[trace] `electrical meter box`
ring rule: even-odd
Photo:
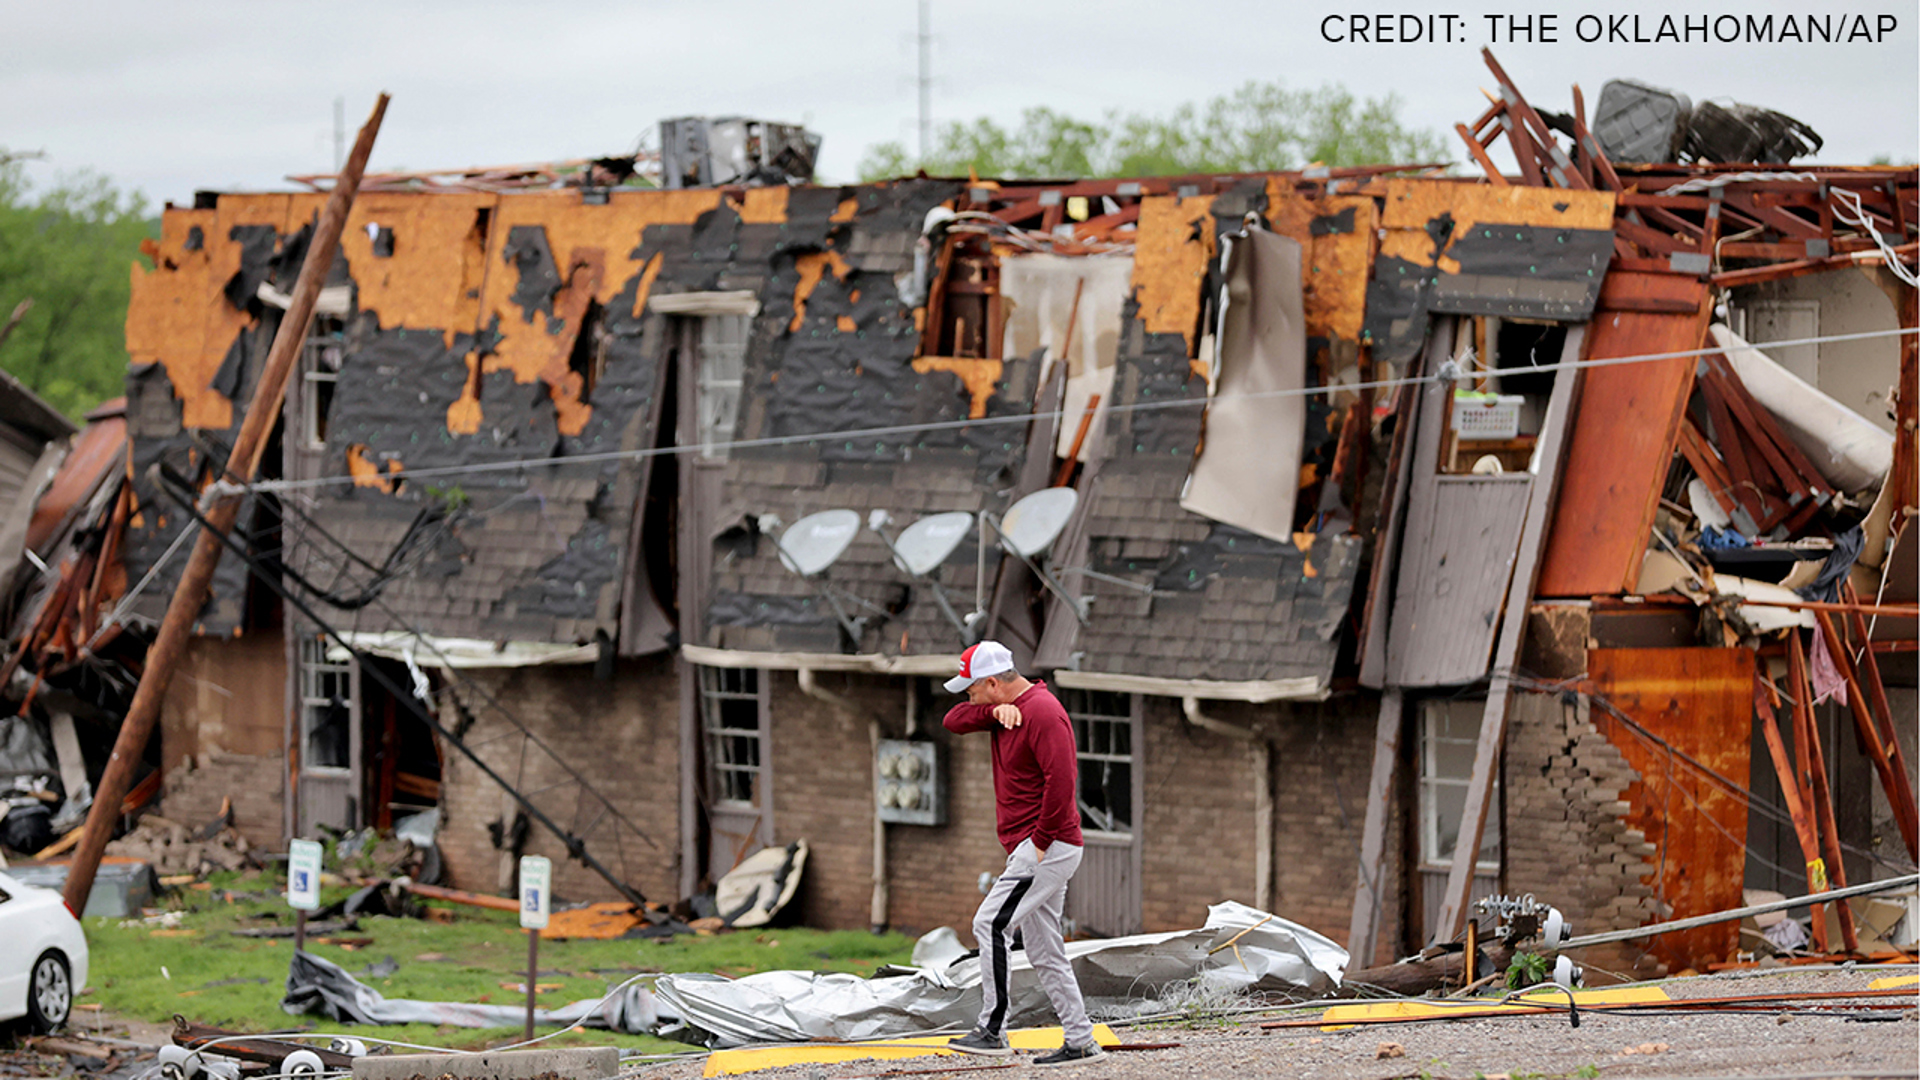
[[[875,792],[880,820],[890,823],[924,825],[945,825],[947,820],[947,790],[938,744],[926,741],[881,740],[875,765]]]

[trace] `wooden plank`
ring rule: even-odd
[[[1370,966],[1378,949],[1380,925],[1387,894],[1384,884],[1385,862],[1385,840],[1389,815],[1396,804],[1393,795],[1403,725],[1404,695],[1398,688],[1389,688],[1382,696],[1376,727],[1376,737],[1347,949],[1355,965]]]
[[[1825,481],[1797,449],[1789,450],[1794,445],[1772,421],[1771,414],[1753,399],[1721,355],[1713,355],[1702,359],[1703,377],[1716,391],[1725,405],[1741,425],[1743,432],[1754,444],[1789,495],[1798,494],[1819,498],[1829,494]]]
[[[1385,683],[1388,614],[1392,603],[1393,569],[1396,565],[1407,503],[1413,454],[1409,451],[1418,425],[1419,391],[1412,383],[1401,386],[1397,396],[1397,420],[1394,440],[1386,467],[1375,544],[1359,634],[1360,650],[1359,682],[1370,689],[1380,689]]]
[[[1801,789],[1778,726],[1778,713],[1772,690],[1760,668],[1755,668],[1754,699],[1757,722],[1761,728],[1789,815],[1810,877],[1813,865],[1821,859],[1818,837],[1807,805],[1801,797]],[[1812,926],[1824,928],[1824,920],[1819,904],[1814,904],[1812,912]]]
[[[1859,669],[1862,683],[1872,692],[1871,700],[1880,728],[1881,743],[1890,766],[1894,787],[1886,792],[1895,811],[1912,859],[1920,862],[1920,809],[1916,805],[1914,789],[1901,747],[1873,648],[1862,648]],[[1870,637],[1864,616],[1856,610],[1848,613],[1853,639],[1866,644]],[[1841,598],[1845,603],[1858,604],[1859,598],[1850,581],[1842,578]]]
[[[1391,685],[1428,687],[1466,684],[1485,676],[1529,501],[1532,478],[1522,473],[1495,475],[1415,475],[1412,479],[1413,510],[1405,537],[1388,636],[1388,680]]]
[[[1716,438],[1713,443],[1726,467],[1731,480],[1730,492],[1756,523],[1767,520],[1774,512],[1767,502],[1768,489],[1762,485],[1746,452],[1746,445],[1721,395],[1711,385],[1700,388]]]
[[[1911,803],[1903,803],[1900,795],[1903,777],[1896,773],[1892,757],[1871,712],[1872,706],[1862,686],[1846,643],[1837,631],[1830,611],[1816,610],[1814,616],[1834,666],[1846,682],[1848,710],[1853,719],[1856,732],[1868,758],[1874,766],[1911,854],[1915,839],[1915,824],[1910,813]],[[1879,705],[1885,709],[1884,691],[1876,681],[1875,688],[1879,695]],[[1865,641],[1864,622],[1857,611],[1853,616],[1862,626],[1861,640]],[[1870,664],[1873,659],[1869,650],[1865,655]]]
[[[1535,594],[1542,547],[1563,478],[1563,463],[1575,413],[1580,405],[1589,371],[1575,368],[1560,373],[1555,382],[1542,427],[1539,468],[1530,490],[1529,503],[1507,596],[1489,689],[1463,809],[1462,824],[1436,924],[1436,937],[1451,937],[1463,918],[1473,890],[1475,860],[1480,845],[1504,736],[1513,673],[1519,657],[1531,600]],[[1582,326],[1569,329],[1563,348],[1563,360],[1580,355],[1588,329]]]
[[[1582,597],[1635,591],[1651,523],[1673,454],[1679,425],[1692,385],[1694,358],[1680,358],[1596,367],[1586,371],[1580,412],[1570,438],[1558,506],[1548,536],[1537,596]],[[1616,270],[1609,271],[1583,354],[1589,360],[1696,349],[1704,341],[1709,313],[1707,286],[1694,278]],[[1610,291],[1663,299],[1690,299],[1695,306],[1691,314],[1607,311]]]
[[[1727,393],[1730,404],[1735,404],[1751,421],[1759,433],[1769,440],[1796,475],[1800,477],[1807,490],[1818,496],[1831,492],[1831,487],[1817,468],[1779,426],[1772,413],[1755,401],[1723,354],[1715,354],[1706,358],[1707,367],[1715,373]]]
[[[1648,738],[1604,709],[1591,710],[1595,724],[1640,776],[1621,796],[1630,806],[1625,819],[1660,850],[1653,867],[1655,896],[1671,907],[1668,918],[1679,919],[1741,907],[1746,861],[1747,808],[1743,798],[1684,760],[1690,758],[1721,776],[1743,783],[1748,776],[1753,708],[1754,654],[1746,649],[1679,649],[1598,649],[1589,651],[1589,675],[1595,691],[1652,738]],[[1675,970],[1730,958],[1738,946],[1738,924],[1726,923],[1658,936],[1648,949]]]
[[[1789,670],[1795,696],[1795,706],[1798,725],[1797,748],[1803,753],[1802,768],[1811,775],[1813,797],[1812,804],[1825,852],[1825,881],[1820,887],[1844,888],[1846,884],[1845,868],[1839,843],[1824,753],[1814,718],[1808,678],[1809,668],[1797,630],[1789,633]],[[1849,904],[1841,903],[1834,906],[1847,951],[1858,952],[1858,941]]]

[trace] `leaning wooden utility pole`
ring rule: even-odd
[[[143,673],[99,784],[63,890],[66,903],[76,914],[84,911],[99,864],[156,721],[170,681],[208,591],[209,584],[223,550],[222,538],[233,527],[245,492],[239,487],[253,480],[282,404],[285,388],[303,345],[318,295],[325,280],[390,97],[383,92],[366,122],[319,218],[287,311],[280,323],[254,395],[229,456],[221,482],[207,489],[206,526],[198,537],[146,659]]]

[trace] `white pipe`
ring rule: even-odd
[[[889,897],[886,823],[880,818],[876,789],[872,823],[872,891],[870,903],[870,928],[876,933],[884,931],[888,924]],[[880,723],[850,699],[818,685],[813,668],[798,668],[797,674],[798,685],[803,694],[855,717],[866,715],[870,746],[869,761],[877,763],[882,732]]]
[[[1201,711],[1200,697],[1186,696],[1181,699],[1184,716],[1189,723],[1204,730],[1253,744],[1252,765],[1255,790],[1255,907],[1266,912],[1272,910],[1272,860],[1274,813],[1270,769],[1271,748],[1267,738],[1252,729],[1232,724],[1207,715]]]

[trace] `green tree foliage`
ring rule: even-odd
[[[1408,129],[1400,120],[1401,101],[1397,95],[1360,99],[1340,85],[1293,91],[1278,82],[1252,82],[1202,104],[1185,103],[1166,115],[1108,113],[1101,123],[1089,123],[1043,107],[1028,109],[1012,131],[988,118],[944,124],[926,162],[916,162],[900,141],[883,142],[868,149],[859,170],[865,180],[905,175],[921,168],[934,175],[1036,179],[1229,173],[1288,169],[1316,163],[1334,167],[1383,163],[1435,163],[1447,160],[1443,139],[1429,131]]]
[[[143,197],[118,191],[106,177],[86,172],[65,177],[41,191],[28,184],[24,165],[0,152],[0,327],[23,299],[32,299],[33,307],[0,347],[0,366],[74,420],[101,401],[122,394],[126,369],[125,322],[130,294],[130,265],[138,256],[141,239],[157,235],[157,220],[149,219]]]

